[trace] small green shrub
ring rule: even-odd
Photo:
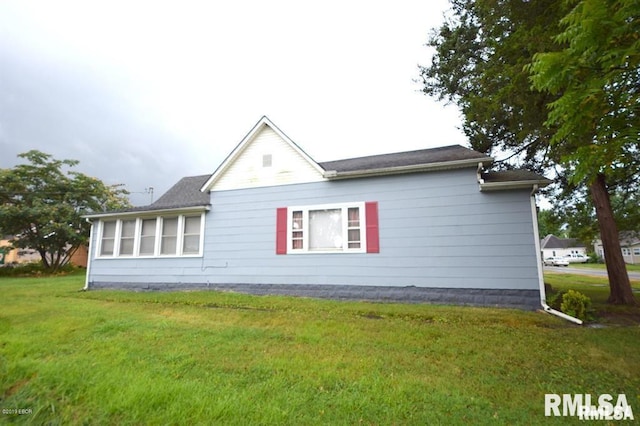
[[[585,321],[589,319],[591,306],[591,299],[587,296],[577,291],[569,289],[563,296],[560,310],[565,313],[572,316]]]
[[[592,264],[602,264],[605,262],[604,261],[597,253],[593,252],[591,252],[590,254],[589,252],[587,263]]]
[[[559,290],[554,288],[549,284],[545,282],[545,287],[546,301],[549,306],[554,309],[559,310],[561,309],[562,298],[566,291],[561,289]]]

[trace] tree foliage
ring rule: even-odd
[[[554,211],[549,209],[550,210],[540,210],[538,213],[538,224],[539,238],[542,239],[550,234],[554,235],[560,238],[567,238],[566,232],[562,228],[564,224],[562,218],[557,215]]]
[[[70,169],[79,163],[74,160],[56,160],[49,155],[35,150],[18,155],[27,160],[28,164],[20,164],[11,169],[0,169],[0,228],[5,233],[14,235],[13,246],[17,248],[32,248],[40,253],[44,267],[54,271],[65,264],[80,246],[88,242],[90,227],[81,216],[86,213],[128,207],[129,203],[124,190],[108,186],[101,181]]]
[[[606,251],[611,258],[607,259],[611,288],[610,303],[635,304],[617,240],[616,221],[638,226],[640,215],[634,202],[638,200],[639,167],[638,100],[639,85],[638,0],[541,0],[535,1],[509,0],[451,0],[451,14],[440,28],[433,32],[427,44],[436,50],[430,66],[420,68],[426,94],[458,104],[464,117],[463,128],[473,148],[503,160],[497,165],[504,168],[523,167],[539,172],[553,171],[557,184],[554,194],[560,202],[560,211],[575,213],[586,225],[595,215]],[[593,225],[584,234],[595,234]],[[615,213],[611,204],[621,208]]]
[[[549,104],[549,114],[545,124],[555,129],[551,141],[554,150],[560,154],[562,165],[571,170],[570,177],[572,182],[593,181],[598,174],[606,175],[610,181],[628,184],[631,179],[637,183],[640,166],[640,3],[636,0],[583,0],[569,2],[576,5],[561,21],[564,30],[555,37],[556,42],[566,46],[563,50],[536,54],[530,69],[532,73],[531,81],[538,90],[559,96]]]
[[[436,50],[430,66],[419,68],[425,94],[456,104],[463,114],[463,129],[473,149],[503,160],[498,166],[505,168],[524,167],[540,172],[552,164],[554,159],[550,157],[549,143],[554,131],[544,126],[547,116],[546,105],[555,100],[558,96],[532,89],[528,73],[522,71],[536,52],[560,49],[548,35],[559,30],[559,20],[565,11],[563,2],[555,0],[539,0],[530,2],[486,0],[475,1],[463,0],[451,0],[451,14],[439,29],[433,30],[427,44]]]
[[[636,0],[571,0],[572,10],[561,20],[562,30],[554,39],[565,47],[558,51],[537,53],[529,69],[532,75],[531,79],[536,89],[559,97],[550,103],[546,126],[555,129],[550,147],[556,152],[571,184],[587,184],[594,205],[604,249],[611,290],[609,302],[619,304],[637,304],[633,294],[620,250],[619,235],[611,196],[623,193],[623,199],[636,198],[640,168],[640,3]]]

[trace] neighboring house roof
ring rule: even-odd
[[[619,233],[620,242],[622,246],[634,246],[640,244],[640,235],[638,232],[628,231],[623,231]]]
[[[559,238],[549,233],[541,242],[541,249],[559,249],[578,248],[582,248],[587,247],[581,242],[575,238]]]
[[[630,246],[640,245],[640,232],[630,231],[619,231],[619,238],[621,247],[632,247]],[[601,239],[596,239],[594,244],[598,245],[602,245]]]

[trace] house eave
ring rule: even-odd
[[[88,219],[122,217],[131,217],[171,214],[191,213],[209,211],[211,207],[210,205],[201,205],[197,206],[181,207],[170,208],[148,209],[143,209],[131,211],[124,211],[106,212],[83,215],[80,217]]]
[[[494,160],[490,157],[478,159],[479,158],[460,160],[456,160],[443,162],[402,166],[386,167],[360,170],[346,171],[328,170],[323,173],[323,177],[330,180],[334,180],[377,176],[401,174],[424,172],[430,172],[457,169],[471,167],[476,167],[479,163],[487,165],[491,164]]]
[[[546,180],[529,180],[525,181],[518,181],[496,182],[480,182],[480,191],[483,192],[499,191],[504,190],[530,189],[536,186],[543,187],[549,185],[550,181]]]

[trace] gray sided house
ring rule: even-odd
[[[352,299],[418,301],[532,308],[541,306],[541,269],[534,192],[549,181],[535,174],[521,171],[486,172],[493,159],[461,145],[319,163],[311,158],[264,116],[212,175],[185,177],[153,204],[123,211],[98,213],[86,217],[93,223],[86,289],[115,288],[154,290],[199,288],[265,294],[283,294]]]

